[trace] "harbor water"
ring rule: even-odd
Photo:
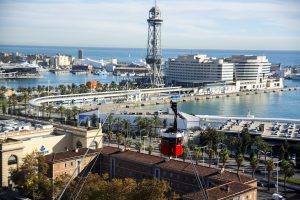
[[[247,115],[249,111],[253,115],[260,117],[289,118],[296,118],[300,119],[300,89],[293,91],[264,93],[260,94],[235,97],[227,97],[216,99],[202,100],[195,102],[183,102],[179,104],[179,110],[189,113],[198,114],[236,116]],[[84,53],[84,57],[88,57],[94,59],[106,59],[115,58],[122,62],[127,62],[138,61],[146,57],[146,49],[112,48],[93,48],[71,47],[57,47],[23,46],[0,46],[0,52],[18,52],[24,54],[37,54],[54,55],[58,53],[71,55],[76,57],[78,53],[78,49],[82,48]],[[226,57],[235,54],[241,54],[264,55],[273,63],[280,63],[284,66],[292,66],[300,64],[300,51],[265,51],[243,50],[212,50],[178,49],[163,49],[164,59],[184,54],[199,53],[214,57]],[[78,85],[90,80],[97,80],[104,84],[113,81],[118,82],[124,78],[109,75],[105,76],[91,75],[74,75],[70,73],[57,75],[49,72],[40,73],[45,77],[41,79],[28,79],[6,80],[0,80],[0,86],[2,85],[13,88],[24,87],[35,87],[38,85],[48,85],[56,86],[60,84],[70,84],[74,83]],[[285,86],[296,86],[300,87],[300,81],[285,80]],[[156,105],[144,108],[165,109],[170,105]]]

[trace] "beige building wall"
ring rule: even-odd
[[[15,168],[19,167],[22,162],[22,158],[24,158],[26,154],[32,153],[35,149],[36,150],[46,155],[52,153],[65,151],[67,147],[70,150],[76,148],[76,144],[79,140],[83,147],[88,147],[93,140],[94,136],[98,135],[95,140],[95,148],[102,148],[102,130],[98,134],[98,129],[92,130],[81,130],[75,131],[70,126],[70,130],[64,132],[64,134],[52,135],[50,130],[45,130],[46,132],[40,130],[28,132],[25,132],[25,135],[19,134],[13,136],[14,139],[3,140],[0,144],[0,148],[1,154],[0,158],[1,164],[0,174],[1,180],[1,186],[9,186],[9,168]],[[16,156],[18,162],[14,165],[8,165],[8,160],[11,155]],[[40,148],[43,146],[45,148]],[[43,150],[43,152],[40,151]]]
[[[80,161],[82,157],[80,157],[68,160],[62,161],[52,164],[52,176],[51,178],[55,179],[55,178],[65,174],[72,175],[75,169],[75,178],[78,174],[78,172],[81,173],[85,168],[96,156],[97,155],[92,155],[85,157],[81,163]],[[80,166],[78,169],[78,162],[80,162],[80,164]]]

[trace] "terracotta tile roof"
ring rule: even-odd
[[[249,185],[234,181],[235,182],[232,182],[217,186],[206,190],[208,197],[209,200],[219,200],[232,199],[232,197],[239,195],[257,188],[250,186]],[[190,199],[200,200],[204,199],[204,195],[203,192],[198,191],[200,192],[191,193],[183,196],[183,199],[187,200]]]
[[[121,152],[117,154],[113,154],[112,157],[115,157],[121,159],[125,159],[133,161],[142,163],[144,164],[153,165],[161,162],[165,160],[161,157],[146,154],[130,151],[129,150],[127,151]]]
[[[158,165],[159,167],[168,169],[176,171],[179,171],[183,173],[187,173],[194,174],[194,172],[192,164],[190,163],[171,159],[171,160],[165,162]],[[207,176],[212,175],[217,173],[219,171],[216,169],[207,167],[199,165],[195,165],[196,168],[199,176]]]
[[[61,152],[57,153],[53,153],[45,156],[46,163],[47,162],[53,162],[51,163],[59,162],[59,161],[72,159],[77,157],[81,157],[86,153],[87,149],[88,148],[79,148],[77,152],[74,150]],[[96,154],[97,154],[97,151],[90,149],[89,150],[87,154],[87,155]]]
[[[225,171],[222,173],[218,173],[209,177],[209,178],[221,180],[227,182],[233,181],[237,181],[243,183],[248,183],[256,180],[256,179],[251,177],[244,174],[240,174],[238,175],[237,173]]]
[[[95,151],[102,153],[100,154],[108,155],[119,152],[122,150],[116,147],[106,146],[101,148],[95,149]]]

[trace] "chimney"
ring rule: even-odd
[[[74,151],[77,153],[78,153],[78,149],[77,147]]]
[[[65,147],[65,151],[69,151],[68,147]]]

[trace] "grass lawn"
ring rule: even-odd
[[[287,182],[296,184],[300,185],[300,179],[296,178],[289,178],[288,177]],[[284,181],[284,177],[280,177],[278,178],[280,182],[281,180],[283,182]]]

